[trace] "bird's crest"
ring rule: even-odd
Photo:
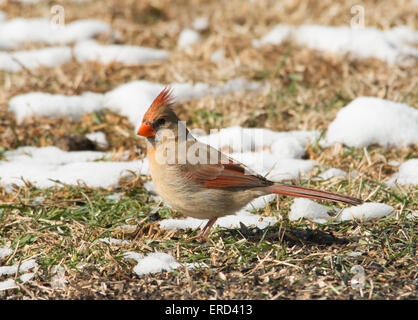
[[[172,108],[174,104],[174,97],[172,93],[172,89],[168,87],[165,87],[154,100],[144,116],[144,120],[152,121],[161,107]]]

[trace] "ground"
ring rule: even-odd
[[[295,181],[304,185],[352,195],[367,200],[391,205],[396,211],[394,216],[366,222],[352,221],[319,225],[308,221],[289,221],[288,215],[293,199],[282,197],[256,213],[278,218],[278,223],[264,230],[242,227],[238,229],[215,228],[205,244],[187,240],[196,234],[196,230],[161,231],[156,221],[169,217],[182,217],[181,213],[171,211],[152,201],[142,184],[149,178],[139,176],[133,181],[121,181],[120,188],[102,189],[65,185],[61,188],[39,189],[29,184],[10,193],[0,187],[0,247],[12,247],[13,254],[0,263],[10,265],[35,257],[40,267],[33,279],[12,290],[0,291],[0,299],[380,299],[417,299],[417,220],[408,216],[418,207],[417,186],[388,187],[382,182],[396,172],[390,161],[402,162],[417,156],[417,145],[394,150],[373,145],[365,149],[339,146],[326,148],[316,145],[307,150],[307,158],[316,160],[320,167],[336,167],[346,171],[355,170],[361,173],[357,178],[340,181]],[[26,145],[41,146],[54,145],[56,135],[66,133],[83,134],[100,129],[105,133],[110,145],[105,151],[130,151],[130,160],[144,158],[145,143],[134,134],[134,126],[125,118],[109,111],[85,115],[78,123],[62,119],[33,118],[19,125],[7,107],[9,99],[18,94],[34,91],[68,94],[79,94],[85,91],[106,92],[120,84],[139,79],[168,83],[175,81],[204,82],[214,84],[240,76],[250,80],[270,83],[270,89],[262,93],[251,92],[203,98],[178,105],[180,118],[186,120],[189,126],[208,129],[238,125],[283,131],[294,130],[325,130],[340,109],[357,96],[374,96],[418,107],[417,67],[392,66],[378,60],[358,60],[340,56],[328,55],[287,43],[278,46],[252,47],[251,41],[262,36],[278,23],[348,25],[352,15],[349,9],[359,1],[284,1],[278,6],[275,1],[150,1],[107,1],[63,2],[66,22],[83,18],[100,18],[119,31],[122,43],[147,46],[167,50],[171,55],[169,60],[135,67],[116,64],[80,63],[76,61],[57,67],[12,73],[0,72],[0,153]],[[416,29],[417,12],[408,1],[360,1],[365,9],[366,25],[384,29],[399,25],[407,25]],[[175,271],[139,276],[133,272],[133,262],[122,257],[125,251],[148,253],[158,251],[170,253],[180,262],[203,262],[209,267],[193,269],[181,267]],[[210,28],[203,33],[204,41],[191,49],[181,50],[176,47],[179,32],[200,15],[210,18]],[[8,1],[1,4],[0,9],[8,13],[8,18],[50,16],[51,1],[31,5]],[[58,264],[64,268],[67,282],[61,289],[51,287],[52,267]],[[364,289],[352,288],[351,281],[356,274],[349,271],[357,264],[364,269],[366,279]],[[227,60],[222,63],[212,63],[209,56],[219,47],[224,47]],[[110,237],[133,240],[125,245],[109,245],[96,239]],[[135,233],[123,233],[117,227],[128,223],[139,226]],[[124,194],[118,201],[111,201],[105,197],[118,192]],[[111,35],[100,35],[101,43],[111,43]],[[46,198],[42,205],[32,203],[38,195]],[[27,48],[43,46],[31,44]]]

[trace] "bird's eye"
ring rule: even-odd
[[[157,119],[155,122],[155,126],[157,127],[161,127],[160,126],[165,124],[166,120],[163,118],[159,118],[161,119]]]

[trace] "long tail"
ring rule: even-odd
[[[337,202],[341,202],[353,205],[358,205],[364,202],[360,199],[335,193],[315,189],[306,187],[284,184],[274,184],[272,188],[273,193],[279,194],[296,197],[309,198],[317,199],[326,200]]]

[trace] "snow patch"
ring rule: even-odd
[[[180,33],[177,44],[179,48],[185,48],[189,46],[197,43],[201,41],[201,37],[199,33],[191,29],[186,28]]]
[[[213,52],[210,57],[210,61],[216,63],[221,62],[225,60],[225,51],[221,48],[222,49],[218,49]]]
[[[15,113],[18,124],[20,123],[25,119],[30,118],[34,116],[55,118],[62,117],[67,117],[74,121],[78,121],[82,117],[84,113],[89,113],[101,110],[103,109],[103,95],[101,94],[90,92],[86,92],[79,96],[75,95],[71,96],[59,94],[53,94],[37,92],[16,95],[9,102],[9,110]]]
[[[418,185],[418,158],[413,158],[415,159],[410,159],[403,163],[399,168],[399,172],[395,174],[385,183],[390,186],[395,186],[395,182],[402,185],[407,185],[409,184],[414,185]]]
[[[27,272],[28,270],[36,268],[38,266],[35,260],[36,259],[30,259],[21,263],[20,266],[18,264],[10,266],[1,266],[0,269],[0,276],[7,275],[15,274],[18,272]]]
[[[9,248],[0,248],[0,260],[2,260],[7,257],[13,253],[13,250]]]
[[[348,174],[344,171],[340,169],[336,168],[331,168],[318,175],[318,180],[326,180],[330,179],[334,177],[339,177],[344,178],[348,176]]]
[[[155,98],[166,85],[150,82],[143,80],[139,80],[120,85],[111,91],[105,94],[104,106],[129,118],[134,125],[138,126],[143,116],[150,105]],[[255,90],[261,88],[261,84],[256,82],[251,82],[241,78],[232,79],[221,85],[210,87],[208,84],[199,82],[194,84],[184,83],[172,83],[167,85],[173,89],[173,94],[178,102],[187,101],[194,99],[198,99],[208,95],[219,95],[231,92],[242,92],[248,90]]]
[[[30,280],[34,277],[35,273],[25,273],[23,274],[19,277],[22,282],[23,283],[24,283]]]
[[[130,244],[131,242],[132,241],[119,239],[108,237],[110,238],[103,238],[97,239],[101,242],[111,245],[121,245]]]
[[[134,252],[126,252],[123,256],[127,259],[134,259],[137,263],[133,270],[139,276],[147,274],[151,274],[165,271],[170,272],[182,266],[192,269],[198,267],[205,267],[205,265],[201,263],[190,263],[182,264],[176,261],[174,257],[167,253],[157,252],[151,253],[145,256],[141,254]]]
[[[123,195],[123,193],[115,193],[113,194],[108,195],[104,198],[106,198],[106,200],[112,201],[116,201],[120,200],[120,199]]]
[[[72,53],[71,48],[67,47],[51,47],[35,50],[30,50],[11,52],[0,52],[0,70],[4,70],[10,72],[18,72],[22,70],[22,66],[27,69],[31,70],[36,69],[42,66],[47,67],[53,67],[58,66],[71,61],[72,57]]]
[[[75,121],[79,120],[83,114],[98,111],[107,108],[129,118],[132,123],[137,126],[148,108],[155,98],[166,85],[142,80],[127,83],[119,86],[103,95],[98,93],[86,92],[81,95],[76,95],[70,96],[59,94],[53,94],[38,92],[29,93],[15,96],[9,102],[9,110],[15,113],[18,122],[21,123],[24,119],[36,116],[56,118],[57,117],[68,117]],[[226,83],[211,87],[204,83],[199,82],[195,84],[183,83],[174,83],[167,85],[173,89],[173,93],[178,101],[187,101],[191,99],[198,99],[208,95],[219,95],[231,92],[242,92],[248,90],[255,90],[263,87],[260,83],[248,81],[243,78],[237,78],[227,81]]]
[[[160,50],[137,46],[125,45],[102,45],[93,40],[86,40],[78,43],[74,48],[74,55],[78,61],[97,61],[105,65],[115,62],[122,63],[129,65],[134,65],[143,64],[151,62],[167,60],[169,55],[166,51]]]
[[[278,221],[276,217],[266,217],[251,213],[250,211],[254,209],[264,208],[266,204],[275,198],[275,195],[268,195],[266,196],[260,197],[252,201],[234,215],[227,216],[219,218],[214,225],[215,226],[227,228],[239,228],[241,223],[247,226],[255,226],[262,229],[274,224]],[[204,227],[208,221],[207,219],[199,219],[188,217],[185,219],[165,219],[158,222],[161,227],[168,230],[177,229],[185,229],[190,228],[195,229]]]
[[[95,132],[89,133],[85,135],[88,139],[94,142],[95,142],[98,147],[106,149],[109,145],[104,132],[99,131]]]
[[[337,221],[345,221],[349,220],[358,219],[366,221],[377,218],[393,215],[394,211],[393,207],[385,204],[379,203],[365,203],[361,205],[343,209],[342,213],[337,217]]]
[[[202,31],[207,30],[209,26],[209,22],[207,18],[205,17],[198,17],[192,21],[192,25],[194,29],[198,31]]]
[[[324,223],[328,221],[331,217],[328,213],[329,209],[326,207],[308,199],[302,198],[296,198],[291,206],[291,210],[289,214],[289,220],[294,221],[301,219],[299,218],[304,218],[311,219],[315,222],[320,223]]]
[[[412,144],[418,143],[418,110],[407,105],[373,97],[361,97],[354,100],[337,113],[336,119],[329,125],[325,140],[320,142],[324,145],[328,146],[338,142],[354,147],[363,147],[375,144],[379,144],[385,147],[403,147]]]
[[[79,20],[60,26],[53,25],[49,19],[43,18],[33,18],[31,19],[19,18],[0,22],[0,49],[14,49],[25,42],[53,44],[65,44],[88,39],[93,37],[98,34],[111,31],[110,25],[102,21],[90,19]]]
[[[11,289],[15,289],[19,287],[17,285],[15,281],[16,280],[10,279],[6,279],[8,280],[1,281],[0,284],[0,291],[5,290]]]
[[[259,40],[252,41],[255,47],[268,44],[277,45],[287,40],[292,41],[299,45],[322,51],[343,55],[347,54],[354,58],[364,59],[369,58],[376,58],[391,64],[403,63],[408,64],[412,64],[416,63],[418,56],[418,49],[414,48],[411,44],[418,43],[418,32],[411,29],[405,26],[400,26],[387,30],[380,30],[374,27],[356,28],[345,26],[333,27],[335,26],[311,25],[302,25],[298,27],[284,24],[279,24]]]
[[[62,185],[54,181],[56,180],[66,184],[76,185],[82,183],[92,187],[116,187],[120,178],[126,175],[130,175],[129,170],[135,171],[141,174],[148,174],[148,161],[122,161],[118,162],[112,161],[96,161],[102,159],[107,160],[112,158],[112,153],[107,153],[95,151],[64,151],[58,148],[50,146],[41,148],[31,147],[21,147],[15,150],[4,152],[5,160],[0,160],[0,184],[7,187],[15,184],[20,186],[24,184],[23,179],[30,182],[39,188],[45,188]]]
[[[328,213],[332,211],[337,211],[334,209],[330,209],[311,200],[297,197],[291,207],[291,211],[289,215],[289,218],[292,222],[301,218],[306,218],[318,223],[325,223],[334,218]],[[369,202],[364,204],[343,209],[340,214],[335,217],[335,221],[341,222],[355,219],[359,219],[365,221],[387,216],[394,214],[394,208],[386,204]]]

